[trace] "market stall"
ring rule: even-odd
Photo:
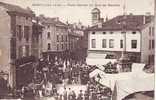
[[[154,75],[155,74],[151,73],[150,74],[143,71],[143,69],[145,65],[146,64],[134,63],[132,65],[132,72],[119,73],[115,74],[108,74],[100,70],[95,70],[91,73],[90,77],[94,77],[96,81],[105,86],[109,87],[113,92],[112,99],[115,100],[122,100],[123,97],[124,99],[124,97],[136,92],[143,91],[150,91],[154,90]],[[98,74],[100,76],[100,80],[98,76]]]

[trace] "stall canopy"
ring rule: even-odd
[[[127,96],[134,93],[138,92],[147,91],[153,91],[154,89],[154,74],[152,74],[147,77],[140,78],[142,77],[140,77],[132,78],[124,80],[118,80],[116,81],[112,97],[112,100],[121,100]]]
[[[99,69],[96,69],[89,74],[90,78],[96,77],[99,73],[101,75],[106,74],[104,72]]]
[[[92,77],[95,77],[95,80],[99,82],[101,84],[108,87],[112,89],[114,96],[113,94],[114,99],[112,100],[121,100],[126,96],[135,92],[151,90],[154,90],[154,74],[149,74],[144,72],[143,69],[145,65],[146,64],[134,63],[132,65],[132,72],[128,72],[115,74],[107,74],[104,72],[100,70],[101,71],[97,70],[97,69],[90,73],[91,78]],[[100,75],[101,79],[99,80],[100,79],[96,76],[99,75]],[[116,97],[115,95],[116,93]]]

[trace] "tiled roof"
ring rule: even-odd
[[[9,3],[0,2],[0,6],[2,6],[7,9],[9,10],[7,11],[14,12],[30,15],[28,16],[31,16],[33,15],[33,12],[30,10],[22,8],[16,5],[8,4]]]
[[[87,30],[89,31],[93,30],[92,31],[94,30],[97,31],[95,30],[100,31],[104,31],[109,30],[109,31],[113,30],[111,31],[116,30],[122,30],[123,28],[123,20],[125,20],[125,24],[126,23],[124,28],[127,30],[139,30],[142,25],[146,25],[144,23],[144,19],[146,19],[145,23],[147,24],[147,23],[151,22],[152,18],[152,16],[136,15],[126,15],[125,19],[123,15],[122,16],[118,16],[112,19],[108,20],[108,21],[103,23],[102,26],[103,27],[98,27],[98,25],[93,26],[88,28]]]
[[[60,26],[67,27],[67,25],[59,20],[60,19],[55,18],[43,17],[44,18],[38,17],[41,22],[47,24],[52,24],[56,26]]]

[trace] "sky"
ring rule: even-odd
[[[154,12],[154,0],[0,0],[2,2],[18,5],[24,8],[28,7],[32,9],[35,13],[37,15],[43,14],[47,17],[57,17],[64,22],[68,21],[70,23],[78,22],[81,21],[82,23],[83,24],[87,26],[87,25],[91,25],[91,10],[96,7],[100,9],[101,13],[101,17],[104,18],[107,16],[110,19],[118,15],[124,14],[123,13],[123,6],[125,3],[125,12],[128,14],[132,13],[134,14],[141,15],[139,14],[144,15],[148,12],[150,12],[152,15]]]

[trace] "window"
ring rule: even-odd
[[[151,48],[151,40],[149,40],[149,51]]]
[[[59,44],[57,44],[57,52],[59,49]]]
[[[113,32],[110,32],[110,34],[113,34]]]
[[[149,36],[151,36],[151,27],[149,27]]]
[[[137,40],[131,40],[131,48],[133,49],[137,48]]]
[[[154,27],[152,27],[152,36],[154,36]]]
[[[57,35],[57,42],[59,42],[59,35]]]
[[[136,34],[136,31],[133,31],[132,34]]]
[[[62,49],[63,51],[63,44],[61,44]]]
[[[48,50],[52,49],[51,48],[51,44],[49,42],[48,44]]]
[[[23,53],[22,50],[22,46],[19,46],[18,50],[18,54],[19,58],[21,58]]]
[[[95,32],[92,32],[92,34],[95,34]]]
[[[68,49],[67,44],[65,44],[66,51]]]
[[[50,28],[50,25],[48,25],[47,28]]]
[[[92,48],[96,48],[96,41],[97,40],[93,39],[91,41],[91,46]]]
[[[152,49],[154,49],[155,42],[154,44],[154,42],[156,41],[152,40]]]
[[[120,48],[123,48],[123,40],[120,40]]]
[[[114,48],[114,41],[115,40],[111,39],[109,41],[109,48]]]
[[[102,48],[106,48],[106,39],[103,39],[102,42]]]
[[[123,31],[120,33],[123,34],[127,32]]]
[[[66,43],[68,40],[68,36],[66,34]]]
[[[29,41],[29,30],[30,32],[29,26],[24,26],[24,39],[25,37],[26,41]]]
[[[26,55],[26,46],[22,46],[22,57],[25,57]]]
[[[50,38],[50,32],[47,33],[47,38]]]
[[[30,18],[26,17],[26,21],[27,20]]]
[[[29,56],[29,45],[26,45],[26,56]]]
[[[148,63],[150,64],[151,59],[151,55],[148,55]]]
[[[63,42],[63,34],[61,37],[61,42]]]
[[[106,32],[103,32],[103,34],[106,34]]]
[[[18,37],[19,40],[23,39],[22,38],[22,29],[21,25],[17,25],[16,29],[16,33]]]
[[[153,64],[154,62],[154,55],[148,55],[148,64]]]

